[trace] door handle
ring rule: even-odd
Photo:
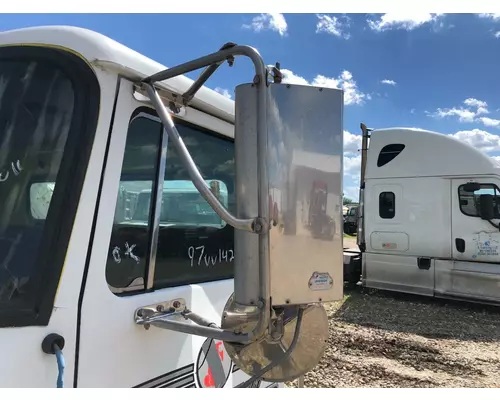
[[[458,252],[463,253],[465,252],[465,240],[461,238],[456,238],[455,241],[456,248]]]

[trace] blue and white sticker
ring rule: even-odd
[[[333,280],[328,272],[314,272],[312,276],[309,281],[309,286],[310,290],[315,291],[328,290],[332,288],[333,284]]]

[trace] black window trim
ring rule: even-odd
[[[57,183],[51,201],[43,237],[40,246],[38,263],[30,280],[34,285],[34,292],[29,304],[19,306],[7,303],[5,307],[0,307],[0,327],[47,326],[50,320],[62,273],[74,224],[85,177],[95,137],[100,107],[100,85],[94,72],[87,62],[79,56],[65,49],[39,45],[24,45],[17,44],[1,47],[0,60],[37,61],[51,64],[65,74],[73,87],[75,102],[74,111],[57,178]],[[66,216],[54,220],[57,214]]]
[[[184,285],[208,283],[230,279],[234,279],[234,269],[230,276],[225,276],[215,280],[205,281],[207,280],[196,280],[180,284],[176,284],[163,286],[155,286],[154,281],[151,287],[147,286],[148,277],[155,273],[155,266],[151,266],[149,256],[152,243],[152,230],[148,238],[148,261],[144,272],[143,283],[123,288],[118,288],[113,286],[106,282],[112,293],[120,297],[125,297],[143,294],[166,289],[184,286]],[[172,116],[174,124],[189,127],[209,136],[224,140],[234,144],[234,138],[229,137],[220,133],[186,120]],[[149,106],[142,105],[134,109],[131,115],[127,130],[127,134],[131,123],[136,119],[140,117],[144,117],[159,123],[163,130],[163,124],[158,114],[155,109]],[[156,202],[156,189],[158,182],[156,179],[153,185],[153,194],[151,204],[151,208]],[[168,151],[167,151],[165,167],[168,165]],[[159,162],[160,161],[161,151],[157,154]],[[153,229],[152,221],[148,222]],[[152,212],[150,212],[150,218],[152,218]],[[172,145],[169,140],[168,145]]]
[[[384,191],[380,192],[378,197],[379,207],[379,218],[386,220],[390,220],[395,218],[396,214],[396,196],[394,192],[390,191]],[[390,217],[383,217],[381,213],[381,196],[387,194],[391,194],[394,207],[394,212],[392,216]]]
[[[463,211],[462,206],[460,203],[461,198],[460,193],[460,189],[467,184],[465,183],[459,185],[457,189],[458,201],[459,208],[462,214],[468,217],[475,218],[480,218],[480,216],[478,215],[470,215]],[[495,183],[483,182],[477,182],[481,187],[485,186],[494,188],[500,195],[500,189]]]

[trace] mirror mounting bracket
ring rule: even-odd
[[[199,336],[230,342],[234,342],[243,344],[248,343],[256,339],[255,335],[251,332],[243,334],[219,328],[216,324],[189,310],[184,299],[174,299],[174,300],[150,305],[136,309],[134,315],[134,321],[136,325],[141,325],[148,331],[151,325],[160,328],[183,333]],[[192,322],[184,322],[188,320]]]

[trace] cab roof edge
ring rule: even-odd
[[[53,45],[68,48],[78,53],[93,65],[99,65],[106,70],[112,68],[118,73],[134,81],[169,68],[146,56],[98,32],[83,28],[71,26],[56,26],[39,26],[16,29],[0,32],[0,45],[25,44]],[[234,101],[204,85],[198,92],[191,103],[192,107],[233,124],[234,120]],[[182,75],[157,84],[158,88],[169,91],[182,94],[191,86],[194,81],[186,76]]]

